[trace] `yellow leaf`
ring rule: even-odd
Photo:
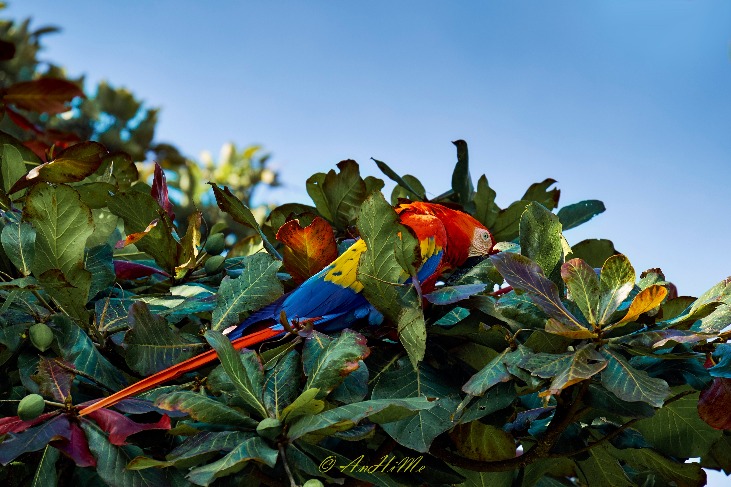
[[[553,318],[549,318],[545,326],[545,330],[546,332],[574,339],[583,339],[596,338],[597,334],[585,327],[577,323],[565,324]]]
[[[642,314],[651,310],[660,305],[667,295],[667,289],[660,285],[655,284],[641,291],[633,300],[629,308],[627,313],[623,319],[615,324],[606,329],[612,329],[636,320]]]

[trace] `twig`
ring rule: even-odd
[[[97,380],[97,379],[90,375],[66,364],[60,360],[54,358],[54,362],[60,367],[76,375],[78,375],[92,382],[101,388],[109,392],[114,392],[116,391],[112,388]]]
[[[289,479],[291,487],[298,487],[297,483],[290,469],[287,460],[284,446],[281,442],[278,446],[281,459],[286,473]]]

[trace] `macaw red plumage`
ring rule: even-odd
[[[279,322],[283,316],[292,323],[307,323],[330,331],[345,328],[355,321],[368,317],[371,322],[379,322],[380,314],[366,301],[361,292],[364,286],[357,280],[357,269],[361,254],[367,250],[364,240],[358,240],[333,262],[276,302],[249,316],[243,323],[224,332],[232,341],[234,348],[238,350],[255,345],[284,333],[284,328]],[[427,293],[433,290],[440,276],[445,272],[460,266],[470,257],[489,255],[495,242],[489,230],[468,214],[435,203],[413,202],[400,205],[395,209],[401,223],[413,231],[420,244],[421,263],[417,271],[417,280],[422,292]],[[108,407],[125,398],[141,393],[169,380],[196,369],[216,359],[216,350],[210,350],[199,355],[159,372],[80,410],[79,414],[84,415],[103,407]],[[249,327],[264,322],[269,326],[253,333],[243,334]],[[409,282],[412,278],[404,272],[402,282]]]

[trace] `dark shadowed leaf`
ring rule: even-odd
[[[26,276],[30,274],[33,266],[35,255],[35,247],[36,231],[30,224],[23,222],[10,222],[3,227],[0,237],[3,249],[10,260],[21,273]]]
[[[459,404],[458,390],[451,388],[440,375],[424,364],[420,364],[419,369],[415,370],[409,362],[402,360],[393,368],[382,374],[372,390],[371,399],[399,399],[411,397],[437,398],[436,404],[431,409],[419,411],[417,415],[397,421],[384,424],[383,429],[394,439],[402,445],[420,452],[426,452],[434,439],[440,434],[450,429],[456,422],[454,414]]]
[[[238,324],[240,320],[240,315],[259,309],[277,299],[283,292],[282,286],[277,276],[281,262],[264,253],[258,253],[245,258],[243,271],[240,276],[234,279],[224,279],[218,291],[216,307],[213,312],[211,329],[220,331],[232,325]]]
[[[113,263],[115,275],[119,279],[128,280],[137,279],[143,277],[148,277],[155,274],[160,274],[166,276],[170,275],[168,273],[158,268],[132,261],[114,260]]]
[[[208,342],[216,351],[223,367],[236,389],[240,397],[247,405],[249,410],[257,414],[262,418],[268,417],[263,401],[263,394],[264,374],[258,358],[254,352],[241,354],[235,350],[228,339],[218,331],[207,331],[205,337]]]
[[[75,376],[73,372],[69,371],[69,368],[73,369],[72,364],[68,363],[66,368],[61,365],[64,362],[57,359],[50,359],[46,357],[41,357],[38,364],[38,374],[32,378],[39,384],[40,394],[53,399],[58,402],[64,403],[71,393],[71,385]]]
[[[276,238],[286,246],[282,251],[285,268],[292,276],[295,283],[301,283],[324,268],[338,257],[338,251],[332,227],[327,221],[319,217],[315,217],[311,223],[304,228],[300,226],[299,220],[292,220],[281,226],[277,233]]]
[[[597,409],[613,414],[626,417],[638,418],[643,417],[649,417],[654,414],[654,410],[651,406],[644,402],[629,402],[623,401],[603,387],[592,383],[589,387],[586,399],[588,404]]]
[[[421,397],[414,397],[403,399],[396,399],[392,398],[364,401],[335,408],[313,415],[304,416],[293,422],[288,431],[288,438],[294,440],[306,434],[318,432],[323,435],[327,435],[352,428],[365,418],[370,417],[372,421],[378,424],[383,424],[401,420],[412,417],[417,411],[428,410],[436,406],[436,401]]]
[[[601,268],[608,258],[618,253],[614,247],[613,243],[609,240],[603,239],[586,239],[572,246],[571,258],[580,258],[586,262],[593,268]]]
[[[65,438],[70,439],[71,435],[70,425],[68,416],[61,414],[53,417],[32,428],[16,434],[12,437],[0,443],[0,464],[6,465],[22,454],[28,452],[36,451],[46,447],[50,441],[60,438]]]
[[[267,445],[262,438],[256,437],[247,439],[235,448],[220,460],[204,466],[193,469],[187,476],[188,480],[196,484],[205,486],[209,485],[218,478],[227,476],[240,471],[246,466],[249,461],[253,461],[273,467],[277,463],[278,452]]]
[[[59,450],[50,446],[46,446],[38,462],[38,465],[33,479],[29,485],[31,487],[53,487],[57,486],[57,480],[56,463],[60,455]]]
[[[662,407],[652,418],[644,419],[636,423],[633,427],[639,431],[654,448],[666,454],[680,458],[699,457],[704,456],[709,450],[714,442],[721,437],[722,432],[713,428],[707,424],[699,417],[698,408],[698,393],[693,393]]]
[[[67,80],[56,78],[42,78],[37,80],[14,83],[7,90],[2,100],[6,103],[13,104],[20,108],[34,112],[54,114],[65,112],[70,108],[66,104],[76,97],[85,97],[78,85]]]
[[[127,346],[125,357],[127,364],[134,370],[143,375],[150,375],[187,359],[203,350],[205,344],[195,341],[193,336],[186,337],[170,327],[164,318],[152,314],[147,304],[143,302],[135,302],[129,309],[129,314],[128,318],[130,329],[125,335],[124,342]]]
[[[504,361],[509,349],[506,349],[489,362],[483,368],[470,378],[466,384],[461,389],[466,393],[475,396],[481,396],[492,387],[502,382],[506,382],[511,379],[511,375],[508,371]]]
[[[701,486],[706,484],[706,474],[698,463],[685,463],[682,461],[674,461],[649,448],[637,449],[625,449],[621,450],[612,448],[610,450],[613,456],[621,460],[634,467],[645,468],[657,473],[666,481],[675,483],[679,487],[694,487]],[[686,458],[685,454],[682,458]]]
[[[73,364],[74,368],[83,372],[115,390],[125,386],[126,382],[123,376],[97,349],[87,334],[67,317],[63,316],[56,316],[53,321],[52,328],[62,356],[65,360]]]
[[[661,407],[670,392],[667,382],[661,379],[650,377],[647,372],[634,368],[615,350],[611,348],[604,348],[601,353],[607,358],[607,365],[601,376],[602,384],[610,391],[623,401],[632,402],[643,401],[655,407]]]
[[[602,201],[597,200],[587,200],[572,204],[564,207],[559,210],[557,215],[562,225],[564,231],[578,226],[589,221],[595,216],[605,211],[606,209]]]
[[[112,258],[113,252],[111,247],[107,245],[100,245],[95,247],[87,248],[85,254],[85,268],[91,275],[91,280],[89,293],[89,297],[92,298],[102,291],[103,291],[113,284],[115,280],[115,275],[114,266]]]
[[[607,365],[606,361],[593,345],[588,344],[571,353],[563,354],[552,354],[540,353],[526,356],[518,365],[530,371],[532,375],[544,378],[553,378],[552,382],[549,387],[549,394],[555,394],[568,387],[579,382],[590,378],[603,370]]]
[[[376,159],[372,158],[380,170],[389,178],[395,182],[399,186],[405,190],[405,196],[413,200],[422,201],[426,199],[423,187],[412,186],[408,180],[402,178],[385,163]]]
[[[460,409],[460,414],[456,415],[460,423],[467,423],[478,420],[483,417],[506,408],[514,402],[517,397],[514,384],[509,383],[501,383],[489,389],[484,395],[469,403],[464,409]]]
[[[457,451],[463,457],[479,461],[493,461],[506,460],[516,456],[516,444],[511,435],[501,429],[475,421],[470,423],[458,425],[448,434],[454,444]]]
[[[124,467],[133,459],[142,454],[142,449],[132,445],[116,446],[110,443],[96,424],[85,420],[81,422],[81,426],[88,439],[89,447],[97,461],[96,472],[107,485],[114,487],[145,487],[149,486],[162,487],[167,487],[171,485],[163,471],[155,469],[141,471],[129,470]]]
[[[467,143],[463,140],[457,140],[453,142],[457,149],[457,162],[452,175],[452,189],[458,197],[458,201],[461,205],[466,206],[471,203],[473,195],[474,189],[469,169],[469,165],[468,148]]]
[[[444,287],[423,296],[426,300],[433,304],[442,305],[453,304],[468,298],[473,295],[478,294],[484,291],[487,285],[485,284],[476,283],[474,284],[468,284]]]
[[[316,339],[315,334],[306,341],[304,356],[305,373],[307,377],[306,389],[316,388],[321,389],[318,397],[322,398],[342,383],[346,376],[358,368],[360,362],[368,356],[370,351],[363,336],[351,330],[347,329],[315,354],[308,351],[317,346],[313,343]]]
[[[265,376],[263,401],[270,416],[279,418],[281,411],[290,404],[295,398],[299,389],[299,373],[298,369],[300,354],[295,350],[291,350],[285,356],[278,360],[275,366],[267,370]]]
[[[608,448],[602,445],[600,445],[589,450],[588,459],[577,461],[579,476],[586,485],[602,487],[628,486],[632,484],[626,473],[616,458],[612,456]]]
[[[185,412],[192,418],[197,421],[205,423],[228,425],[255,429],[258,422],[246,415],[214,399],[202,394],[190,391],[180,391],[160,396],[155,400],[155,405],[160,408],[167,410]]]

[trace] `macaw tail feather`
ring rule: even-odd
[[[218,357],[216,351],[212,349],[166,369],[156,373],[92,404],[82,409],[78,413],[80,417],[104,407],[109,407],[124,399],[144,392],[156,386],[180,376],[185,373],[193,371],[213,361]],[[233,348],[237,350],[256,345],[264,341],[282,334],[282,330],[266,328],[232,341]]]

